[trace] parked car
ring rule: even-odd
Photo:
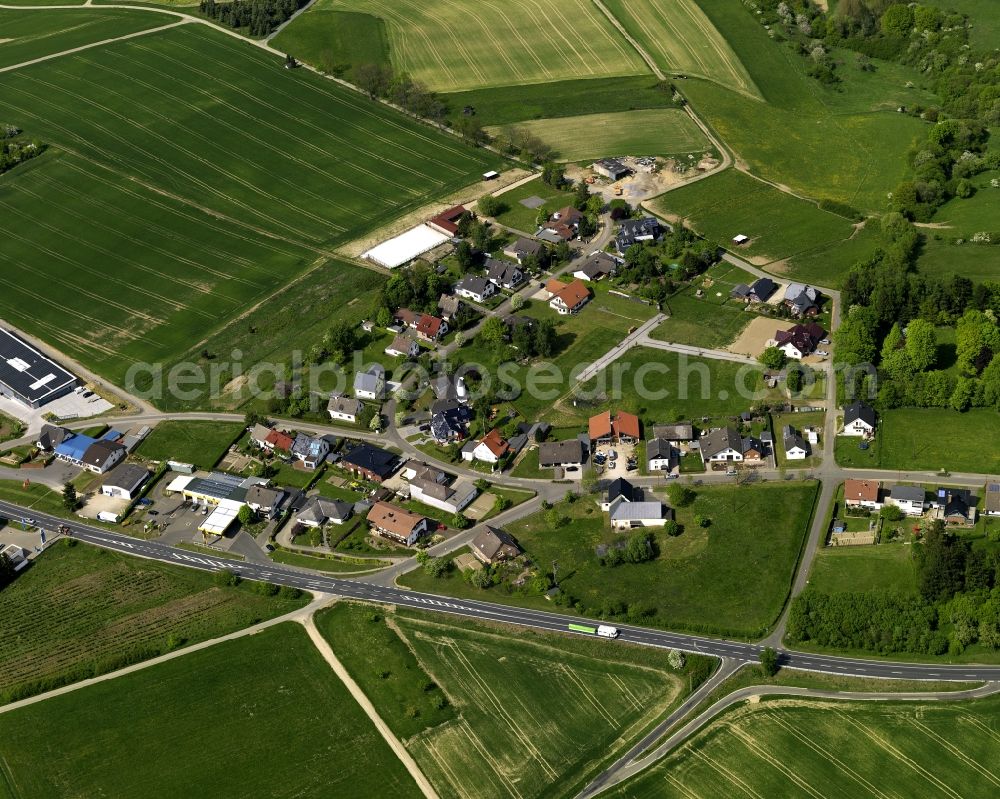
[[[818,350],[817,349],[816,354],[823,357],[829,356],[830,352],[823,350]]]

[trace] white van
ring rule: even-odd
[[[618,637],[620,633],[616,627],[604,625],[600,625],[597,629],[597,635],[601,637],[609,638],[613,639]]]

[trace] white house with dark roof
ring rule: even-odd
[[[354,378],[354,393],[356,398],[375,401],[381,400],[384,396],[386,383],[386,370],[381,364],[373,363],[366,370],[357,372]]]
[[[926,499],[926,492],[922,486],[896,485],[891,488],[884,504],[898,507],[905,515],[914,517],[922,516],[928,506]]]
[[[847,436],[870,437],[875,434],[877,419],[875,410],[870,406],[859,400],[857,400],[844,408],[844,426],[842,434]]]
[[[333,394],[329,400],[327,409],[331,419],[356,423],[363,409],[364,405],[360,400]]]
[[[984,507],[983,512],[989,516],[1000,516],[1000,482],[987,482],[985,489]]]
[[[102,495],[130,501],[136,498],[140,494],[142,487],[148,480],[150,475],[148,469],[142,466],[131,464],[122,464],[108,473],[101,486],[100,491]]]
[[[795,460],[803,460],[809,456],[811,450],[809,445],[798,431],[792,425],[785,425],[783,429],[783,442],[786,459],[790,461]]]
[[[455,294],[459,296],[481,304],[495,294],[496,290],[496,286],[486,278],[469,275],[462,278],[455,286]]]
[[[512,290],[523,284],[524,276],[518,265],[512,262],[490,258],[486,259],[486,276],[489,281],[499,288]]]

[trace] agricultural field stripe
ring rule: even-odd
[[[79,46],[68,50],[43,56],[17,64],[4,67],[0,67],[0,73],[16,70],[97,47],[101,47],[117,42],[157,33],[186,24],[191,20],[183,18],[177,21],[161,26]]]

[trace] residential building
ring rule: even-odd
[[[473,417],[473,412],[468,406],[457,399],[452,400],[437,400],[432,404],[431,409],[432,416],[430,426],[432,435],[438,443],[445,443],[463,439],[467,436],[468,426]]]
[[[52,452],[67,439],[75,435],[73,432],[65,428],[49,424],[43,424],[36,445],[38,449],[44,452]]]
[[[593,163],[591,168],[596,173],[613,181],[616,181],[630,175],[632,170],[617,158],[604,158]]]
[[[504,530],[487,525],[484,530],[475,537],[471,543],[470,548],[474,556],[487,566],[498,562],[512,559],[524,554],[514,538]]]
[[[785,456],[788,461],[803,460],[809,456],[811,449],[809,445],[798,431],[792,425],[784,425],[782,433]]]
[[[360,400],[341,396],[342,395],[332,395],[328,403],[328,412],[332,420],[346,421],[352,423],[356,423],[360,414],[363,412],[364,405]]]
[[[638,417],[630,413],[621,411],[614,417],[607,411],[590,418],[588,423],[589,437],[592,445],[607,443],[634,443],[641,438],[640,423]]]
[[[313,437],[299,432],[295,437],[291,451],[291,455],[307,469],[314,470],[325,460],[330,451],[330,446],[328,441],[321,437]]]
[[[100,493],[105,496],[131,501],[137,498],[150,475],[149,471],[145,467],[133,464],[123,464],[118,466],[109,473],[102,483]]]
[[[279,430],[271,429],[264,441],[265,448],[274,451],[285,452],[290,453],[294,444],[294,439],[289,434]]]
[[[380,483],[392,476],[398,468],[398,457],[392,453],[363,442],[346,453],[341,460],[339,465],[362,478],[376,483]]]
[[[679,464],[679,454],[670,441],[660,438],[655,438],[648,441],[646,445],[647,468],[650,472],[665,471],[673,471]]]
[[[65,439],[54,450],[57,459],[82,468],[97,474],[105,474],[126,457],[127,453],[125,447],[116,442],[120,435],[117,431],[110,431],[103,438],[97,439],[79,433]]]
[[[366,400],[375,401],[381,401],[385,395],[386,381],[386,370],[380,363],[373,363],[364,371],[360,371],[355,374],[353,387],[355,397]]]
[[[949,487],[939,487],[932,496],[929,506],[933,512],[934,518],[942,520],[949,525],[973,526],[976,521],[976,500],[968,489]]]
[[[734,427],[714,428],[701,437],[699,442],[702,459],[704,463],[727,462],[740,462],[744,461],[743,441],[738,431]]]
[[[375,533],[389,539],[412,546],[418,542],[421,536],[428,532],[429,524],[427,518],[407,511],[403,509],[385,502],[379,502],[374,504],[368,514],[367,521]]]
[[[447,474],[429,465],[422,461],[411,459],[404,464],[401,471],[402,477],[408,481],[419,479],[429,480],[443,484],[449,482],[450,478]]]
[[[434,230],[450,237],[455,237],[458,233],[458,222],[462,215],[467,212],[463,205],[457,205],[443,211],[429,220],[426,224]]]
[[[481,304],[495,294],[496,290],[495,285],[485,278],[475,276],[467,275],[460,280],[455,286],[455,294],[459,296]]]
[[[673,510],[664,506],[660,501],[640,501],[638,502],[617,502],[610,510],[610,522],[613,529],[624,530],[648,527],[661,527],[665,525],[666,521],[674,516]]]
[[[526,259],[530,257],[541,257],[545,247],[541,243],[525,237],[519,237],[516,241],[506,246],[503,252],[507,257],[515,259],[519,265],[524,265]]]
[[[740,283],[733,287],[730,292],[730,298],[735,299],[744,303],[749,302],[749,298],[751,289],[747,284]]]
[[[642,490],[634,486],[628,481],[622,478],[618,478],[613,481],[609,485],[601,503],[601,511],[608,512],[617,502],[641,502],[644,497]]]
[[[393,315],[395,325],[405,328],[415,328],[420,318],[421,314],[408,308],[402,307],[397,309]]]
[[[260,484],[254,484],[247,490],[246,503],[252,510],[268,519],[275,519],[279,514],[286,494],[281,488],[275,488]]]
[[[432,480],[418,477],[409,481],[409,491],[411,500],[417,501],[448,513],[458,514],[472,502],[478,494],[478,490],[470,480],[460,477],[449,485]]]
[[[467,458],[463,451],[463,460],[478,461],[494,464],[499,462],[510,450],[509,442],[505,440],[498,429],[493,429],[477,443]]]
[[[354,509],[353,503],[337,500],[333,500],[318,496],[310,497],[297,514],[296,519],[297,523],[309,527],[317,528],[329,523],[340,525],[345,523],[353,515]]]
[[[521,285],[524,280],[523,273],[517,264],[511,262],[488,258],[485,265],[487,279],[497,287],[512,290]]]
[[[776,346],[789,358],[798,360],[814,352],[820,341],[825,338],[826,332],[821,326],[815,323],[804,324],[798,324],[787,330],[780,330],[776,332],[775,337]]]
[[[987,482],[985,489],[984,512],[989,516],[1000,516],[1000,482]]]
[[[552,442],[542,442],[538,448],[539,464],[541,468],[578,468],[582,466],[585,460],[584,445],[578,438],[564,441]]]
[[[588,256],[573,273],[574,278],[584,281],[597,281],[605,277],[616,273],[619,263],[615,258],[605,252],[596,252]]]
[[[620,255],[624,255],[628,248],[637,243],[651,241],[655,241],[661,234],[660,222],[652,217],[643,217],[645,218],[623,220],[617,233],[615,241],[617,250]]]
[[[438,317],[433,316],[429,314],[422,314],[418,319],[415,328],[419,339],[430,343],[434,343],[447,334],[449,327],[446,321]]]
[[[876,427],[876,413],[873,408],[860,400],[856,400],[844,409],[844,423],[843,434],[850,436],[870,437],[874,436]]]
[[[761,277],[750,286],[747,301],[754,303],[766,303],[773,295],[779,286],[770,278],[766,277]]]
[[[75,376],[46,356],[38,349],[8,330],[0,329],[0,396],[9,397],[33,409],[37,409],[72,392],[79,382]]]
[[[385,349],[385,354],[394,357],[400,357],[415,358],[419,355],[420,347],[415,340],[404,334],[398,334],[394,339],[390,346]]]
[[[920,486],[896,485],[891,488],[889,494],[885,500],[885,504],[895,506],[908,516],[922,516],[928,506],[924,489]]]
[[[765,446],[763,439],[751,436],[740,439],[742,443],[743,459],[746,462],[753,462],[760,461],[768,455],[768,450]]]
[[[556,243],[563,241],[569,241],[576,237],[580,221],[584,218],[582,213],[572,206],[567,206],[553,213],[538,235],[539,238]]]
[[[819,294],[816,289],[810,286],[798,283],[789,283],[784,296],[784,303],[795,317],[814,316],[819,312]]]
[[[844,484],[844,500],[847,507],[857,507],[875,511],[880,510],[883,506],[880,497],[881,485],[880,481],[853,479],[847,479]]]
[[[590,291],[580,280],[575,279],[559,289],[552,297],[549,302],[550,307],[561,315],[575,314],[590,300]]]
[[[0,555],[5,556],[12,565],[15,572],[19,572],[28,566],[29,562],[26,556],[26,551],[19,546],[14,544],[0,545]]]
[[[456,296],[447,294],[442,294],[438,302],[438,309],[439,313],[443,319],[449,322],[449,324],[453,323],[463,306],[460,298]]]

